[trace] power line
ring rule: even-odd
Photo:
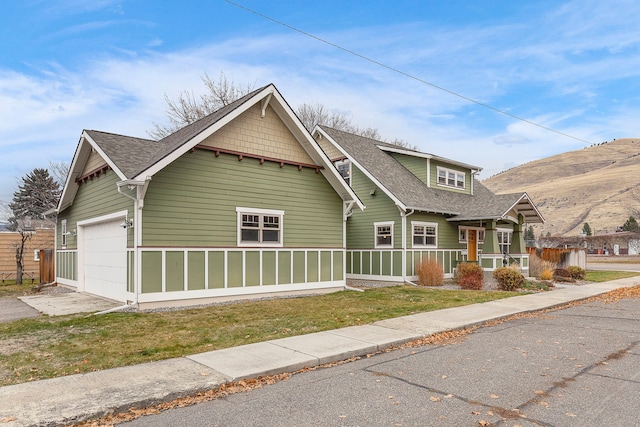
[[[403,71],[363,55],[334,43],[275,19],[230,0],[223,0],[230,4],[246,11],[301,34],[366,61],[434,88],[493,111],[548,131],[588,144],[593,144],[591,142],[540,124],[500,109],[445,88]]]

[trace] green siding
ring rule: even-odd
[[[260,285],[260,264],[261,264],[260,260],[261,256],[259,251],[247,251],[245,256],[246,258],[246,286],[253,286]]]
[[[374,222],[379,222],[394,221],[394,248],[401,248],[401,218],[399,212],[394,203],[389,197],[370,180],[354,165],[352,165],[352,187],[361,200],[366,206],[365,211],[354,210],[353,214],[347,219],[347,248],[373,248],[375,231],[374,226]],[[372,189],[376,190],[374,195],[370,194]]]
[[[180,251],[166,251],[166,258],[165,272],[166,278],[166,291],[180,291],[184,290],[184,253]]]
[[[303,283],[306,281],[305,268],[305,253],[301,251],[294,251],[293,256],[293,283]]]
[[[445,162],[434,160],[430,160],[431,183],[431,187],[445,191],[451,191],[460,193],[471,194],[471,185],[472,179],[471,170],[460,167],[460,166],[449,164]],[[438,185],[437,177],[437,168],[440,167],[465,173],[465,189],[461,190],[456,188]]]
[[[318,282],[319,278],[318,251],[308,251],[307,254],[307,282]]]
[[[343,267],[344,257],[343,252],[337,251],[333,253],[333,281],[339,281],[344,279]]]
[[[407,217],[407,248],[410,249],[413,247],[413,231],[412,222],[421,222],[438,223],[437,239],[438,247],[440,249],[463,249],[467,247],[465,243],[459,243],[459,237],[458,224],[447,222],[445,218],[441,215],[439,215],[417,212]],[[419,250],[424,248],[415,248]]]
[[[405,155],[397,153],[390,153],[390,155],[400,163],[414,175],[420,179],[423,183],[427,184],[427,159],[413,156]]]
[[[190,251],[188,254],[188,289],[191,290],[201,289],[205,289],[205,251]]]
[[[142,266],[142,293],[158,292],[162,291],[162,252],[142,252],[141,258]]]
[[[273,285],[277,284],[276,275],[276,271],[275,267],[276,265],[277,253],[274,251],[264,251],[263,254],[262,270],[263,278],[263,285]]]
[[[292,283],[291,270],[291,251],[280,251],[278,254],[278,284],[287,284]]]
[[[211,251],[213,252],[209,252],[208,259],[209,289],[224,288],[224,252],[215,252]]]
[[[342,247],[342,201],[321,173],[309,168],[301,168],[267,161],[262,164],[256,159],[246,158],[239,162],[237,156],[222,154],[218,157],[211,151],[197,150],[183,156],[155,175],[150,184],[145,198],[143,240],[144,246],[237,246],[237,220],[236,207],[283,210],[283,238],[285,247]]]
[[[56,255],[56,276],[64,279],[71,280],[77,280],[77,252],[75,251],[64,252],[58,251]]]
[[[327,251],[322,251],[320,256],[321,264],[321,272],[320,281],[331,281],[331,252]]]
[[[228,253],[228,287],[242,287],[243,281],[243,268],[242,258],[243,260],[242,252],[237,251],[233,251]]]
[[[61,220],[67,219],[67,230],[77,229],[77,222],[105,215],[116,212],[127,210],[131,219],[133,216],[133,201],[117,191],[117,184],[120,180],[116,173],[109,169],[106,173],[85,182],[80,185],[72,205],[62,211],[58,216],[57,239],[58,247],[60,247],[62,241],[61,230]],[[68,235],[66,248],[77,248],[77,236]],[[128,229],[128,243],[129,247],[133,247],[133,229]]]

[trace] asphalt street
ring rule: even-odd
[[[545,313],[530,314],[490,326],[479,328],[466,335],[438,344],[396,350],[342,365],[294,375],[288,380],[248,392],[239,393],[216,400],[140,418],[121,425],[126,426],[459,426],[637,426],[640,404],[640,299],[626,299],[616,302],[596,301]]]

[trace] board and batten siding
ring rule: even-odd
[[[237,247],[237,207],[280,210],[284,211],[283,224],[283,247],[342,247],[342,201],[321,173],[309,167],[299,170],[297,166],[265,161],[262,165],[258,159],[246,158],[239,160],[238,156],[221,153],[217,158],[214,152],[206,150],[197,150],[184,155],[155,175],[149,185],[143,211],[143,225],[142,246],[183,247]]]

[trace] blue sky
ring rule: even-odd
[[[143,0],[11,0],[3,1],[0,28],[0,201],[9,202],[20,178],[36,167],[49,167],[49,161],[70,161],[83,128],[144,137],[155,122],[165,123],[165,94],[174,99],[182,90],[203,92],[202,74],[217,77],[221,72],[240,86],[274,83],[291,106],[316,102],[349,115],[355,125],[377,128],[384,138],[404,140],[424,151],[483,167],[481,178],[529,161],[616,138],[640,136],[637,128],[640,106],[640,3],[633,1],[537,1],[519,2],[498,0],[398,1],[278,1],[236,0],[241,5],[390,67],[374,64],[222,0],[157,1]],[[424,81],[576,138],[567,137],[510,117],[438,89]]]

